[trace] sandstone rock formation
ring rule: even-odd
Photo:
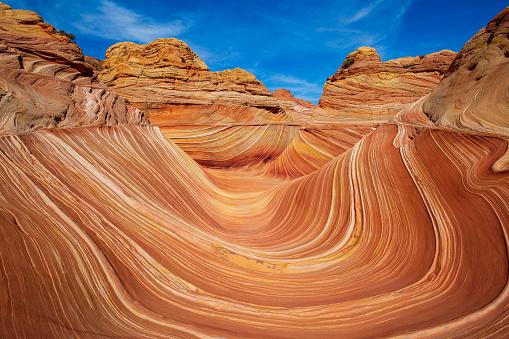
[[[502,134],[508,134],[509,122],[509,8],[506,8],[494,18],[470,40],[466,44],[456,57],[441,83],[425,101],[423,105],[424,112],[429,118],[440,126],[457,129]]]
[[[146,123],[146,118],[139,110],[125,105],[123,100],[109,91],[93,77],[93,70],[85,61],[81,49],[66,36],[60,33],[46,23],[34,12],[22,10],[14,10],[4,4],[0,4],[0,74],[0,134],[11,134],[35,129],[62,126],[133,124]]]
[[[78,47],[30,12],[12,10],[0,3],[0,62],[2,94],[0,100],[0,338],[110,337],[151,338],[277,337],[282,338],[394,337],[471,338],[509,337],[509,179],[507,141],[472,128],[455,130],[432,124],[421,111],[425,97],[405,106],[423,121],[401,119],[375,125],[368,119],[359,124],[304,122],[202,125],[200,119],[162,128],[147,124],[138,109],[128,108],[96,79]],[[176,73],[197,72],[211,73],[189,53]],[[274,100],[292,107],[306,106],[284,93],[276,93]],[[241,112],[237,104],[226,105],[222,114],[231,117]],[[146,71],[124,63],[122,74]],[[462,86],[447,87],[452,98],[459,97]],[[169,100],[167,80],[161,80],[165,100]],[[130,100],[138,97],[132,84],[127,87]],[[490,72],[490,64],[501,65],[497,56],[484,68]],[[507,98],[498,93],[492,100],[499,103]],[[508,129],[499,125],[496,130],[509,134]],[[172,72],[173,66],[163,67],[162,72]],[[185,94],[177,89],[177,101]],[[159,88],[151,83],[148,92]]]
[[[272,94],[274,97],[281,101],[288,102],[292,102],[301,106],[309,108],[313,108],[316,106],[311,103],[303,99],[297,98],[292,94],[290,90],[284,89],[278,89],[274,91],[273,90]]]
[[[290,121],[302,123],[306,122],[310,122],[313,115],[315,106],[311,103],[303,99],[297,98],[287,89],[276,89],[272,94],[279,102],[280,105],[289,117]]]
[[[108,86],[135,106],[148,113],[155,124],[162,126],[186,123],[197,123],[283,121],[287,119],[277,100],[273,98],[269,90],[252,74],[239,68],[217,72],[211,72],[206,64],[183,42],[173,38],[158,39],[146,45],[142,45],[129,42],[115,44],[107,50],[100,77]]]
[[[102,69],[102,65],[103,61],[93,57],[87,56],[85,56],[84,59],[87,64],[91,66],[91,67],[94,71],[96,73],[100,72]]]
[[[323,118],[328,115],[332,117],[351,117],[360,116],[367,120],[371,116],[378,118],[382,116],[389,117],[397,113],[405,104],[410,103],[431,92],[437,85],[453,60],[455,53],[447,50],[416,57],[406,57],[383,62],[375,49],[368,47],[361,47],[348,55],[342,65],[334,75],[328,78],[318,106],[326,111],[321,112]]]
[[[168,142],[155,127],[119,127],[45,131],[0,138],[0,240],[2,260],[1,288],[10,298],[0,298],[0,333],[3,337],[68,336],[92,333],[98,336],[140,337],[145,335],[188,337],[222,336],[257,337],[271,328],[283,337],[348,337],[397,335],[482,337],[494,333],[505,335],[509,324],[507,250],[504,233],[509,231],[509,174],[494,174],[488,167],[505,149],[506,143],[499,139],[424,130],[415,135],[411,128],[384,125],[314,172],[296,179],[280,180],[233,172],[205,171],[174,145]]]

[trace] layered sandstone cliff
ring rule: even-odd
[[[87,125],[106,125],[146,123],[146,118],[139,110],[126,106],[123,99],[113,94],[93,76],[93,69],[86,63],[80,48],[66,36],[45,22],[34,12],[23,10],[14,10],[0,2],[0,75],[0,134],[18,133],[40,128],[57,127],[71,127]]]
[[[290,90],[284,89],[278,89],[272,92],[272,94],[279,102],[280,105],[293,122],[309,122],[313,116],[315,105],[303,99],[295,97]]]
[[[142,45],[130,42],[117,43],[107,50],[100,77],[108,86],[135,106],[149,113],[154,122],[159,125],[186,123],[242,122],[249,121],[279,121],[287,119],[277,100],[273,97],[268,89],[252,74],[239,68],[213,73],[208,67],[191,49],[188,45],[177,39],[169,38],[167,39],[158,39],[148,44]]]
[[[458,54],[440,84],[430,95],[423,104],[424,113],[439,126],[474,131],[479,131],[509,135],[509,38],[509,7],[507,7],[489,22],[486,27],[482,29],[469,40]]]
[[[319,102],[319,107],[327,111],[332,111],[332,116],[363,116],[367,118],[371,116],[391,116],[398,112],[404,104],[410,103],[431,92],[437,85],[448,68],[456,53],[447,50],[416,57],[405,57],[383,62],[374,48],[366,47],[361,47],[349,54],[335,74],[327,79],[324,90]]]
[[[287,89],[277,89],[272,92],[273,96],[279,100],[282,101],[288,102],[292,102],[298,105],[309,108],[313,108],[316,106],[311,103],[303,99],[295,97],[291,91]]]
[[[85,56],[84,59],[87,64],[92,68],[95,73],[97,73],[101,71],[102,69],[102,65],[103,61],[93,57],[89,56]]]

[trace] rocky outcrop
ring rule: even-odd
[[[447,50],[416,57],[406,57],[383,62],[374,48],[366,47],[361,47],[349,54],[335,74],[327,79],[319,104],[320,108],[330,111],[334,111],[333,115],[346,117],[359,115],[364,116],[391,116],[398,112],[404,104],[410,103],[431,92],[437,85],[453,60],[455,53]]]
[[[384,125],[344,151],[342,140],[328,137],[309,146],[307,133],[294,151],[312,151],[287,153],[275,170],[300,170],[306,154],[315,169],[302,167],[304,177],[284,181],[254,176],[246,172],[204,170],[172,143],[168,142],[155,127],[144,127],[53,130],[0,138],[0,239],[1,259],[0,338],[108,337],[209,337],[265,337],[268,331],[286,338],[395,337],[507,337],[509,333],[509,295],[507,245],[504,235],[509,231],[509,173],[495,174],[487,169],[507,145],[500,139],[464,135],[429,129],[413,135],[411,128]],[[322,152],[330,154],[332,146],[340,155],[325,161],[319,159]],[[249,150],[248,143],[238,153]]]
[[[316,106],[311,103],[303,99],[295,97],[291,92],[290,90],[286,89],[278,89],[272,92],[272,93],[274,97],[281,101],[290,102],[292,102],[301,106],[309,108],[313,108]]]
[[[279,102],[280,105],[293,122],[309,122],[313,116],[315,105],[305,100],[300,98],[296,98],[289,90],[285,89],[278,89],[272,92],[272,94]]]
[[[286,120],[287,118],[276,99],[272,97],[270,91],[252,74],[239,68],[213,73],[208,67],[191,49],[188,45],[177,39],[169,38],[167,39],[158,39],[146,45],[142,45],[130,42],[117,43],[107,50],[100,77],[108,86],[135,106],[148,112],[156,124],[164,121],[168,123],[213,122],[226,121],[231,122],[261,120]]]
[[[91,66],[95,73],[102,71],[102,63],[103,61],[93,57],[89,56],[85,56],[84,59],[87,64]]]
[[[440,126],[445,127],[509,135],[509,12],[509,7],[507,7],[488,23],[486,27],[482,29],[469,40],[458,54],[440,84],[424,102],[423,107],[424,113],[433,121]]]
[[[0,74],[0,134],[14,134],[40,128],[57,127],[71,127],[87,125],[146,124],[146,119],[142,113],[133,107],[127,107],[122,99],[111,92],[93,76],[93,69],[85,60],[80,48],[65,35],[46,23],[34,12],[23,10],[14,10],[0,2]]]

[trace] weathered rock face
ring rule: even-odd
[[[51,26],[46,23],[34,12],[23,10],[14,10],[4,4],[0,3],[0,73],[0,134],[12,134],[39,128],[91,125],[137,124],[146,122],[144,115],[133,107],[127,107],[122,99],[107,90],[105,86],[93,77],[93,70],[85,61],[81,49],[66,36],[58,32]]]
[[[85,56],[84,59],[86,63],[90,66],[91,66],[95,73],[100,72],[102,69],[102,65],[103,61],[93,57],[87,56]]]
[[[293,102],[301,106],[309,108],[313,108],[316,106],[311,103],[303,99],[295,97],[291,92],[290,90],[284,89],[277,89],[272,93],[274,97],[281,101]]]
[[[319,103],[319,107],[329,111],[334,111],[333,115],[346,116],[344,117],[359,115],[366,116],[373,115],[378,116],[382,115],[390,116],[398,112],[404,104],[410,103],[431,92],[437,85],[448,68],[456,53],[446,50],[418,57],[406,57],[383,62],[375,49],[368,47],[361,47],[349,54],[337,72],[327,80]]]
[[[169,39],[158,39],[149,44],[143,45],[127,42],[115,44],[107,50],[100,77],[108,86],[135,106],[148,112],[156,124],[163,123],[201,122],[270,120],[286,120],[287,118],[276,99],[272,97],[270,91],[252,74],[239,68],[217,72],[211,72],[206,64],[184,42],[170,37]]]
[[[315,105],[305,100],[300,98],[296,98],[289,90],[285,89],[276,89],[272,94],[279,102],[280,106],[284,109],[285,113],[289,116],[290,120],[294,122],[309,122],[313,116],[314,112]]]
[[[425,101],[423,105],[424,113],[439,126],[504,134],[509,135],[509,94],[508,90],[509,82],[509,6],[488,23],[486,27],[482,29],[468,41],[456,57],[441,83]]]

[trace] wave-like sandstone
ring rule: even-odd
[[[318,107],[323,109],[316,118],[322,120],[357,117],[378,119],[383,118],[387,119],[401,110],[404,105],[412,102],[431,92],[435,88],[450,65],[456,53],[447,50],[416,57],[406,57],[383,62],[374,48],[368,47],[360,47],[348,55],[336,73],[327,79]]]
[[[93,75],[105,66],[84,57],[78,47],[31,12],[13,10],[0,3],[0,70],[7,75],[1,78],[0,123],[0,338],[64,337],[291,338],[384,337],[509,337],[509,160],[506,140],[474,128],[452,130],[430,120],[422,107],[433,95],[408,104],[389,122],[375,124],[370,118],[358,123],[323,124],[313,119],[320,111],[281,92],[273,96],[293,121],[271,122],[248,108],[255,122],[240,120],[245,109],[234,104],[221,107],[215,124],[196,107],[196,117],[186,121],[186,115],[152,114],[157,124],[149,127],[145,114],[123,102],[134,103],[135,87],[129,87],[125,100],[112,93]],[[492,96],[492,105],[507,113],[503,95]],[[507,138],[509,132],[502,124],[495,130]]]
[[[303,99],[295,97],[289,90],[285,89],[277,89],[271,94],[279,101],[279,105],[284,109],[285,113],[289,115],[289,119],[293,122],[303,123],[310,122],[314,113],[315,105]]]
[[[366,336],[403,334],[476,335],[507,332],[508,299],[507,245],[505,240],[509,225],[509,173],[494,174],[489,167],[506,150],[506,142],[493,138],[460,135],[426,129],[419,131],[403,126],[382,126],[312,174],[284,182],[240,175],[227,177],[205,172],[153,127],[110,127],[47,131],[1,138],[0,187],[2,288],[5,292],[1,310],[3,336],[65,336],[76,335],[125,336],[230,336],[253,337]],[[226,185],[234,179],[238,191],[229,190]]]

